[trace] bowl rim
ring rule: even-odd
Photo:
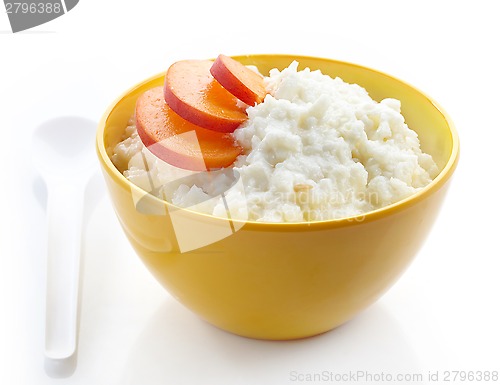
[[[452,139],[452,146],[450,155],[446,163],[440,172],[430,183],[420,190],[401,200],[389,205],[357,215],[335,219],[315,221],[289,222],[264,222],[245,220],[231,219],[232,222],[241,224],[248,228],[271,230],[283,230],[283,226],[290,230],[298,230],[304,228],[346,227],[381,219],[405,210],[438,191],[452,176],[457,166],[460,152],[460,146],[458,134],[455,125],[446,111],[431,97],[416,87],[396,77],[379,70],[358,64],[345,61],[314,56],[287,54],[248,54],[244,55],[232,55],[234,59],[243,58],[287,58],[291,61],[296,60],[300,63],[301,59],[325,61],[342,65],[353,67],[387,77],[415,91],[425,98],[444,119]],[[107,108],[99,121],[96,134],[96,151],[102,167],[117,183],[141,195],[149,193],[129,181],[116,167],[111,160],[104,144],[104,134],[108,117],[117,105],[132,92],[146,84],[159,78],[165,76],[166,71],[162,71],[147,78],[129,88],[120,94]],[[201,217],[228,222],[227,219],[177,206],[150,194],[151,199],[157,203],[171,206]]]

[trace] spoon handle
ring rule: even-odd
[[[48,184],[48,201],[47,206],[48,228],[48,237],[46,305],[45,356],[50,359],[61,360],[72,356],[76,350],[79,286],[82,223],[83,219],[84,187],[63,181]]]

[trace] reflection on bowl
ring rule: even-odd
[[[246,64],[256,65],[263,74],[275,67],[282,69],[296,59],[302,67],[321,69],[323,73],[363,86],[376,101],[390,96],[401,100],[403,113],[409,126],[418,133],[423,151],[432,155],[441,172],[428,186],[403,201],[358,217],[308,223],[264,223],[235,221],[230,218],[218,218],[173,206],[130,183],[111,163],[109,149],[121,140],[127,122],[133,112],[137,97],[146,90],[163,83],[163,74],[152,77],[130,89],[111,105],[102,118],[97,133],[97,151],[112,202],[123,229],[138,255],[158,281],[184,305],[209,322],[225,330],[248,337],[266,339],[290,339],[306,337],[327,331],[345,322],[379,298],[401,275],[418,251],[434,223],[458,161],[459,146],[457,134],[449,118],[435,102],[408,84],[380,72],[354,64],[319,58],[282,55],[250,55],[236,58]]]

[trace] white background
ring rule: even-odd
[[[83,0],[67,15],[23,33],[11,34],[6,14],[0,12],[0,128],[2,135],[0,191],[0,384],[28,384],[278,384],[315,383],[303,377],[307,373],[365,371],[376,374],[432,373],[450,371],[500,370],[499,198],[500,84],[498,47],[500,31],[496,1],[332,1],[278,2],[255,0],[251,2],[221,1],[187,2]],[[313,55],[353,62],[384,71],[409,82],[436,99],[454,120],[461,140],[461,159],[447,199],[431,235],[407,272],[385,296],[351,322],[325,335],[289,343],[256,341],[233,336],[204,323],[169,296],[148,273],[125,240],[111,207],[99,173],[88,188],[84,243],[84,275],[77,369],[71,377],[57,380],[46,375],[43,362],[45,206],[46,192],[30,160],[30,136],[33,128],[50,117],[77,114],[97,121],[108,104],[129,86],[168,67],[176,59],[214,57],[221,52],[230,55],[250,53],[283,53]],[[333,383],[325,378],[317,383]]]

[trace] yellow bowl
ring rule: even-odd
[[[262,339],[293,339],[315,335],[337,327],[377,300],[399,277],[411,262],[428,234],[436,218],[458,161],[459,145],[457,134],[450,119],[434,101],[410,85],[383,73],[354,64],[320,58],[285,55],[249,55],[236,58],[246,64],[255,64],[263,74],[275,67],[281,69],[289,65],[292,60],[298,60],[301,67],[309,67],[365,87],[375,100],[391,97],[401,100],[403,113],[409,126],[418,133],[422,149],[433,156],[440,169],[439,175],[425,188],[403,201],[358,217],[309,223],[280,224],[232,221],[177,208],[156,198],[132,184],[120,173],[110,160],[110,149],[121,140],[128,119],[132,115],[137,97],[146,90],[163,83],[163,74],[154,76],[128,90],[111,105],[100,122],[97,134],[97,151],[112,202],[120,222],[135,251],[158,281],[185,306],[213,325],[239,335]]]

